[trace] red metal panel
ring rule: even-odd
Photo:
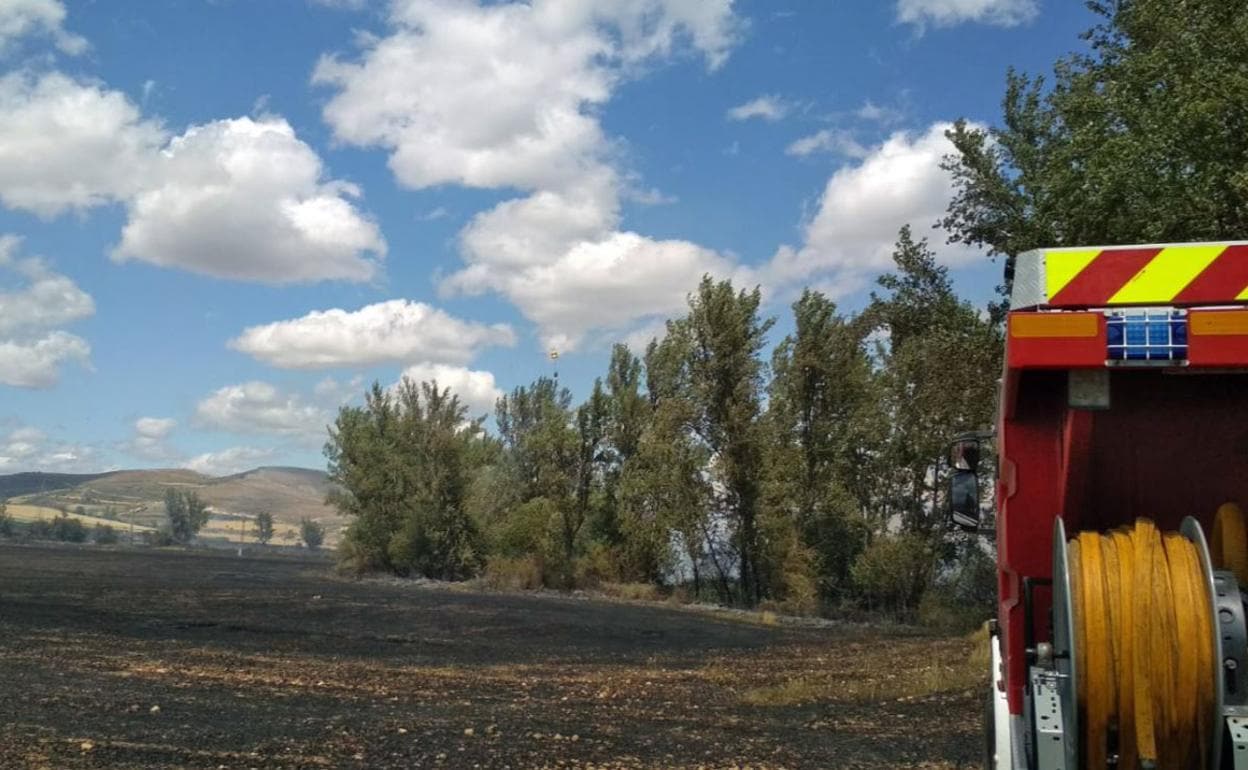
[[[1196,367],[1248,367],[1248,310],[1216,310],[1202,311],[1194,310],[1189,313],[1189,365]]]
[[[1007,325],[1009,329],[1007,349],[1007,367],[1021,369],[1061,369],[1099,367],[1104,366],[1106,358],[1106,319],[1102,313],[1061,313],[1062,318],[1086,318],[1095,322],[1095,336],[1062,336],[1058,337],[1022,336],[1015,333],[1015,318],[1034,317],[1036,313],[1027,311],[1017,311],[1009,314]]]

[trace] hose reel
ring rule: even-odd
[[[1147,518],[1108,533],[1081,532],[1069,540],[1062,519],[1055,520],[1053,567],[1053,650],[1047,667],[1032,669],[1036,754],[1040,767],[1084,770],[1154,768],[1158,770],[1248,768],[1248,641],[1243,600],[1233,566],[1248,574],[1248,540],[1243,515],[1236,506],[1223,506],[1215,519],[1213,546],[1207,544],[1200,523],[1189,517],[1178,532],[1161,532]]]

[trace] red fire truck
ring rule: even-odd
[[[1102,721],[1106,738],[1086,711],[1094,658],[1083,650],[1094,621],[1078,615],[1081,587],[1073,576],[1071,545],[1082,531],[1111,532],[1145,516],[1161,532],[1181,533],[1198,556],[1204,593],[1194,600],[1212,609],[1212,629],[1185,620],[1183,603],[1147,605],[1179,626],[1179,640],[1202,636],[1171,659],[1185,665],[1188,648],[1212,655],[1211,704],[1201,712],[1200,746],[1191,749],[1206,768],[1248,767],[1248,645],[1238,581],[1210,551],[1216,512],[1248,499],[1248,242],[1040,249],[1018,255],[1006,330],[1005,362],[995,440],[995,533],[998,558],[999,608],[992,630],[993,678],[988,724],[989,768],[1086,769],[1089,756],[1079,742],[1101,741],[1107,767],[1150,766],[1151,759],[1124,746],[1137,715],[1123,711]],[[950,496],[953,520],[968,530],[980,526],[978,435],[954,442]],[[1116,598],[1132,588],[1130,579],[1105,594],[1105,614],[1128,610]],[[1115,691],[1125,697],[1133,683],[1119,680]],[[1111,653],[1122,654],[1123,640],[1114,638]],[[1171,708],[1152,697],[1153,710]],[[1148,644],[1136,640],[1136,658]],[[1151,740],[1164,748],[1164,733]]]

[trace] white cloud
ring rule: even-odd
[[[18,288],[8,290],[0,289],[0,384],[28,388],[49,388],[56,384],[63,364],[72,360],[89,367],[90,348],[85,340],[56,327],[89,317],[95,309],[93,300],[70,279],[51,270],[45,261],[36,257],[17,258],[20,238],[10,235],[0,235],[0,274],[15,273],[21,280]]]
[[[853,114],[861,120],[884,124],[894,123],[900,120],[902,116],[900,111],[893,108],[881,106],[876,104],[870,100],[866,100]]]
[[[575,349],[588,329],[624,329],[639,320],[668,315],[685,307],[687,296],[704,274],[735,278],[744,283],[752,281],[749,271],[721,254],[688,241],[651,239],[632,232],[612,232],[598,239],[577,242],[554,261],[501,275],[502,289],[542,330],[542,345],[564,351]]]
[[[504,393],[497,385],[493,374],[487,371],[473,370],[462,367],[439,364],[422,363],[407,367],[400,376],[400,380],[406,377],[417,383],[426,382],[435,382],[440,389],[450,389],[469,410],[469,417],[473,418],[493,413],[495,403]]]
[[[1040,11],[1036,0],[896,0],[896,14],[899,22],[922,26],[929,23],[939,27],[947,27],[966,22],[973,22],[1005,27],[1017,26],[1034,20]]]
[[[102,460],[97,449],[90,446],[51,439],[40,430],[29,427],[22,427],[11,431],[6,435],[0,434],[0,473],[11,473],[23,471],[60,472],[91,472],[101,470]]]
[[[327,425],[333,420],[328,410],[317,404],[310,403],[298,394],[283,392],[271,384],[259,381],[222,387],[198,403],[194,415],[194,423],[202,428],[238,434],[264,434],[290,437],[312,445],[325,439]]]
[[[728,110],[727,115],[729,119],[736,121],[743,121],[757,118],[771,123],[782,119],[791,111],[791,105],[781,97],[774,95],[763,95]]]
[[[368,281],[376,276],[387,246],[376,224],[357,209],[358,188],[326,177],[321,159],[281,117],[239,118],[189,127],[181,136],[171,137],[159,123],[145,118],[125,94],[54,73],[37,76],[19,71],[0,78],[0,204],[48,217],[116,202],[124,203],[128,219],[112,257],[118,261],[137,260],[229,279],[282,283],[328,280]]]
[[[58,72],[38,76],[21,71],[0,77],[0,202],[11,208],[29,211],[48,218],[72,209],[81,210],[126,198],[138,192],[143,182],[151,173],[166,133],[155,121],[146,120],[123,93],[76,81]]]
[[[803,157],[822,152],[833,153],[852,158],[863,158],[868,154],[868,150],[855,140],[849,132],[841,130],[823,129],[814,134],[803,137],[790,144],[786,149],[786,154],[794,156]]]
[[[121,443],[121,449],[134,456],[153,461],[164,461],[175,460],[180,457],[180,453],[166,442],[176,425],[176,420],[169,418],[142,417],[134,422],[134,434],[128,441]]]
[[[488,325],[461,320],[427,304],[402,300],[393,300],[366,306],[356,311],[337,309],[314,311],[300,318],[249,328],[229,343],[231,347],[272,365],[284,368],[308,369],[357,366],[392,361],[428,360],[439,362],[465,363],[484,347],[515,345],[515,333],[505,324]]]
[[[936,123],[920,134],[896,132],[858,163],[838,170],[828,181],[817,210],[804,229],[804,244],[798,248],[783,246],[764,270],[766,281],[773,286],[792,286],[817,280],[831,294],[843,295],[862,287],[870,277],[892,267],[891,255],[900,225],[911,224],[917,238],[930,234],[932,225],[943,215],[952,194],[952,180],[940,167],[940,160],[954,149],[944,135],[950,124]],[[967,247],[946,244],[938,236],[931,244],[943,264],[964,264],[979,257]]]
[[[210,476],[227,476],[251,470],[273,459],[277,452],[272,449],[238,446],[219,451],[201,454],[190,459],[185,464],[188,469]]]
[[[352,202],[360,193],[352,184],[324,180],[323,165],[315,152],[299,139],[285,120],[273,117],[254,119],[245,117],[192,127],[168,144],[152,174],[152,182],[129,202],[129,218],[113,256],[117,261],[136,260],[226,278],[282,283],[332,280],[368,281],[374,277],[387,247],[376,224],[359,213]]]
[[[729,259],[681,241],[657,241],[619,230],[621,197],[635,184],[612,165],[615,152],[595,113],[622,80],[640,74],[650,60],[672,55],[683,41],[703,55],[712,69],[723,62],[740,27],[728,0],[534,0],[532,4],[410,1],[393,6],[390,35],[367,41],[357,62],[328,57],[319,63],[313,80],[337,89],[323,111],[325,119],[342,142],[390,149],[390,167],[400,183],[417,189],[447,183],[471,187],[519,189],[530,193],[475,216],[459,235],[465,267],[442,282],[442,290],[453,293],[501,292],[538,325],[545,341],[565,347],[576,344],[587,331],[677,309],[701,270],[732,267]],[[680,289],[669,285],[679,272]]]
[[[88,48],[88,43],[84,38],[66,31],[63,26],[66,15],[64,4],[58,0],[0,0],[0,54],[5,54],[19,39],[36,35],[50,38],[59,50],[70,55],[80,54]]]

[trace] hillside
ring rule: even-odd
[[[183,469],[125,470],[89,475],[25,473],[0,476],[0,499],[53,511],[61,508],[89,516],[107,516],[124,523],[132,522],[141,527],[159,527],[163,522],[163,498],[170,487],[194,489],[215,513],[201,537],[235,540],[241,531],[246,532],[255,515],[265,511],[274,515],[277,543],[293,543],[298,539],[297,528],[304,516],[319,521],[325,526],[328,544],[333,544],[343,523],[334,509],[324,503],[331,484],[323,471],[288,467],[263,467],[242,473],[218,478]]]

